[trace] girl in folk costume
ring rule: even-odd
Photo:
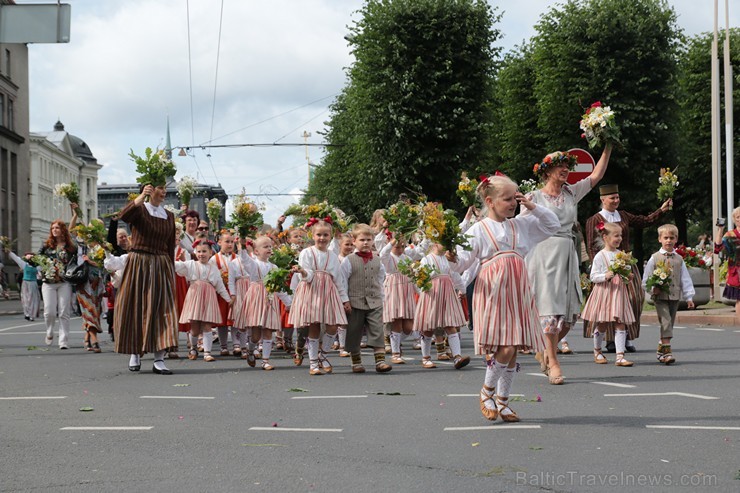
[[[517,348],[543,349],[545,345],[533,296],[529,283],[524,258],[535,245],[556,233],[560,225],[556,215],[544,207],[538,207],[517,190],[517,185],[506,176],[482,178],[477,190],[487,210],[486,216],[469,229],[471,250],[466,252],[458,246],[456,268],[462,272],[478,261],[481,265],[473,295],[474,338],[476,354],[486,354],[487,362],[484,384],[480,392],[480,407],[484,417],[493,421],[500,415],[503,421],[516,422],[520,418],[508,407],[508,399],[516,368]],[[518,204],[531,211],[530,215],[514,217]]]
[[[183,276],[176,273],[175,280],[176,304],[178,320],[183,310],[184,304],[186,298],[189,285],[187,279]],[[176,235],[175,242],[176,246],[175,251],[175,260],[182,261],[191,260],[191,254],[180,244],[184,234],[184,228],[181,222],[175,222]],[[178,329],[179,333],[189,333],[191,328],[189,323],[178,323]],[[169,357],[173,358],[173,354],[171,351]],[[188,347],[190,342],[188,337]]]
[[[732,212],[732,218],[736,228],[724,234],[724,226],[720,226],[716,234],[714,250],[716,254],[722,253],[727,258],[728,266],[728,270],[726,284],[723,293],[723,297],[732,300],[736,300],[735,307],[735,311],[736,317],[740,317],[740,207],[736,207]]]
[[[283,348],[287,353],[292,354],[296,353],[296,348],[293,343],[294,328],[289,322],[289,312],[284,304],[279,299],[281,321],[283,344]],[[300,252],[306,240],[306,233],[304,229],[291,227],[285,236],[287,239],[286,243],[296,252]],[[302,347],[305,348],[305,342],[306,334],[301,335],[299,332],[298,340],[302,342]],[[297,279],[294,281],[291,273],[291,290],[294,290],[297,285]]]
[[[340,264],[346,257],[354,252],[355,248],[352,235],[349,233],[344,233],[339,240],[339,258]],[[337,330],[337,339],[331,349],[338,349],[340,357],[349,357],[350,353],[345,348],[347,326],[339,326]]]
[[[332,229],[331,218],[322,219],[311,218],[306,224],[311,230],[315,245],[300,252],[299,264],[293,268],[301,277],[294,298],[294,304],[289,320],[296,327],[308,327],[308,349],[310,361],[310,375],[319,375],[332,372],[332,367],[323,351],[319,354],[319,339],[322,323],[327,327],[322,346],[327,349],[331,347],[339,325],[347,325],[347,319],[337,284],[339,277],[339,260],[337,255],[327,250],[332,237]]]
[[[616,348],[616,366],[630,367],[634,363],[624,358],[627,335],[626,325],[635,322],[635,315],[629,300],[629,294],[621,276],[614,273],[610,268],[620,250],[618,248],[622,241],[622,229],[617,223],[600,223],[595,227],[600,231],[604,247],[594,257],[591,269],[590,278],[593,284],[593,289],[583,309],[582,318],[588,322],[589,331],[593,332],[594,348],[594,362],[598,364],[606,364],[607,360],[601,351],[602,340],[607,331],[612,330],[617,331],[613,335]]]
[[[405,364],[401,356],[401,345],[402,339],[409,336],[413,330],[415,309],[415,288],[407,276],[398,272],[398,263],[409,258],[405,253],[405,242],[402,237],[393,237],[388,244],[384,246],[379,255],[386,274],[384,285],[385,299],[383,309],[383,322],[391,325],[390,341],[392,354],[391,359],[392,364]]]
[[[222,278],[224,285],[228,288],[231,284],[229,279],[230,275],[229,267],[231,262],[236,259],[236,254],[234,254],[234,237],[232,232],[226,229],[222,229],[219,234],[218,244],[221,249],[210,258],[209,262],[217,267]],[[238,341],[238,330],[233,327],[233,320],[229,319],[231,305],[219,298],[218,302],[221,315],[221,320],[217,326],[219,342],[221,347],[220,356],[229,356],[228,343],[229,332],[231,331],[233,350],[233,356],[241,357],[241,347]],[[233,303],[235,299],[235,292],[228,289]]]
[[[275,369],[269,362],[273,341],[272,334],[280,329],[280,310],[277,297],[281,298],[289,311],[292,300],[287,294],[278,292],[276,297],[269,294],[264,285],[264,277],[277,266],[268,261],[273,251],[273,243],[271,238],[267,236],[261,236],[254,241],[254,258],[250,257],[247,251],[243,249],[240,253],[240,259],[251,279],[246,297],[247,301],[242,310],[246,313],[238,315],[240,322],[251,331],[251,338],[247,358],[249,366],[255,367],[255,353],[253,348],[262,338],[262,369],[267,371]]]
[[[16,263],[23,274],[21,292],[21,299],[25,320],[33,321],[39,315],[41,299],[37,280],[39,268],[31,263],[33,253],[26,253],[22,259],[6,247],[6,251],[12,260]]]
[[[228,291],[234,295],[234,301],[231,310],[233,318],[233,328],[236,329],[236,336],[232,331],[232,337],[234,346],[239,346],[242,359],[248,359],[251,352],[247,349],[249,344],[248,340],[249,336],[246,323],[246,307],[250,282],[250,276],[248,271],[241,259],[241,255],[237,255],[229,264]],[[238,244],[239,252],[246,251],[239,239]],[[254,355],[252,354],[251,359],[254,364]]]
[[[432,287],[427,291],[420,294],[414,315],[413,329],[419,331],[422,335],[422,368],[436,368],[431,359],[431,343],[435,329],[442,328],[447,335],[453,358],[455,368],[460,369],[466,366],[470,361],[470,357],[461,355],[460,335],[457,328],[465,324],[465,320],[458,293],[465,293],[465,288],[458,272],[452,270],[450,264],[444,255],[444,248],[439,244],[433,243],[430,252],[421,261],[421,265],[429,265],[436,270],[432,275]]]
[[[212,254],[212,242],[208,240],[196,240],[193,245],[197,260],[175,261],[175,273],[185,276],[190,284],[179,322],[192,324],[190,336],[191,346],[187,359],[194,360],[198,357],[197,345],[199,336],[202,332],[203,338],[204,361],[209,362],[216,361],[211,354],[213,339],[211,329],[213,324],[220,323],[221,317],[217,300],[217,293],[231,306],[232,300],[224,285],[222,278],[217,268],[208,262]]]

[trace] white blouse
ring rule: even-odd
[[[186,278],[188,282],[203,281],[210,283],[216,290],[219,295],[226,301],[231,301],[230,296],[224,285],[221,275],[218,269],[215,265],[208,264],[204,264],[198,261],[189,260],[184,262],[180,261],[175,261],[175,269],[176,273]]]
[[[606,281],[606,274],[609,270],[609,267],[615,258],[619,250],[611,251],[607,251],[602,249],[594,257],[590,273],[590,280],[594,283],[602,283]]]
[[[277,268],[276,265],[268,261],[263,261],[257,258],[250,256],[246,250],[242,250],[239,256],[239,258],[250,280],[254,282],[262,282],[265,276],[272,270]],[[286,293],[280,292],[275,293],[282,302],[288,307],[292,305],[292,297]]]
[[[433,254],[429,254],[420,260],[421,265],[429,265],[435,268],[436,270],[431,276],[431,280],[442,275],[449,275],[456,289],[462,293],[465,293],[466,288],[458,272],[454,270],[452,266],[445,256]]]

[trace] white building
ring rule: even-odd
[[[30,211],[31,249],[36,252],[48,236],[51,223],[58,218],[68,223],[72,214],[67,200],[54,195],[54,188],[56,184],[75,182],[80,186],[80,206],[86,223],[98,216],[97,193],[97,175],[102,166],[98,164],[90,149],[82,139],[66,132],[62,123],[57,121],[52,132],[30,132],[30,187],[31,207]]]

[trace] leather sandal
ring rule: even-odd
[[[505,401],[498,397],[496,397],[496,403],[499,409],[499,415],[503,421],[509,423],[518,422],[521,420],[516,413],[509,407],[508,402],[508,397]],[[508,409],[510,412],[506,414],[504,414],[503,411]]]
[[[487,420],[494,421],[497,419],[499,412],[496,403],[494,399],[494,395],[495,389],[488,387],[484,385],[480,392],[480,408],[483,415]],[[488,401],[492,401],[494,405],[494,408],[489,408],[484,404]]]
[[[564,377],[561,375],[553,375],[550,373],[552,369],[552,366],[548,366],[546,376],[547,374],[548,378],[549,384],[554,385],[562,385],[564,382]]]
[[[595,350],[594,353],[594,363],[599,364],[607,364],[608,362],[607,358],[606,358],[600,350]]]
[[[198,357],[198,351],[195,349],[190,349],[187,356],[188,360],[196,360]]]
[[[436,368],[436,364],[431,360],[431,357],[426,357],[422,359],[422,367],[426,369],[431,369]]]

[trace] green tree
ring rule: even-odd
[[[394,202],[400,193],[418,192],[451,205],[460,203],[453,197],[460,170],[470,170],[491,159],[493,154],[492,109],[491,100],[494,59],[499,50],[492,46],[501,33],[493,28],[499,17],[484,0],[368,0],[360,11],[361,17],[350,29],[350,44],[356,60],[348,70],[348,85],[332,108],[326,136],[329,147],[308,191],[326,197],[347,212],[366,218],[376,209]]]

